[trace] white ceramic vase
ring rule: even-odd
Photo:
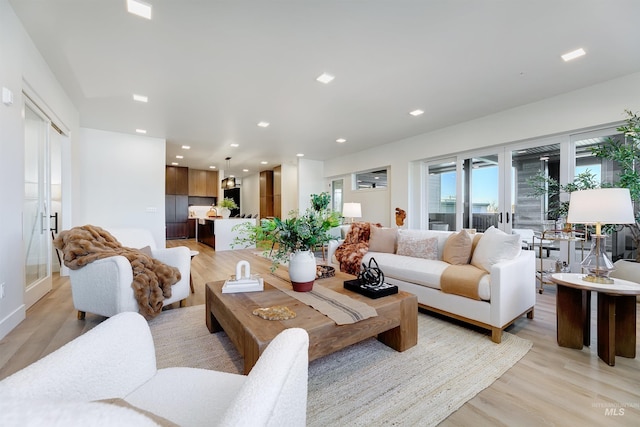
[[[289,275],[294,290],[301,292],[311,291],[316,277],[316,260],[312,251],[308,250],[309,251],[297,251],[290,255],[289,264]]]
[[[231,212],[230,209],[226,208],[227,207],[222,207],[220,210],[220,215],[221,215],[223,219],[228,219],[230,215]]]

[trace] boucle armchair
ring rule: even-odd
[[[308,365],[308,336],[305,330],[294,328],[285,330],[270,343],[247,376],[202,369],[179,367],[156,369],[155,349],[147,321],[138,313],[122,313],[107,320],[49,355],[0,382],[0,425],[95,426],[156,425],[143,410],[181,426],[305,426],[306,420]],[[118,405],[99,402],[114,399],[118,398]]]
[[[109,317],[122,312],[138,312],[139,308],[132,288],[133,274],[130,262],[124,256],[114,256],[97,260],[77,270],[70,270],[70,281],[74,306],[78,312],[78,318],[82,320],[87,312]],[[129,228],[131,229],[107,229],[123,246],[138,249],[149,247],[152,257],[168,265],[178,268],[181,274],[181,280],[171,287],[172,295],[163,301],[163,306],[171,304],[186,299],[190,293],[190,264],[191,260],[190,251],[187,247],[163,248],[158,248],[150,230]]]

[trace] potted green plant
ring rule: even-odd
[[[239,208],[235,202],[232,198],[229,198],[225,197],[220,201],[218,205],[221,209],[221,216],[224,218],[229,218],[231,210]]]
[[[616,129],[624,135],[621,139],[608,138],[600,145],[594,147],[590,150],[597,157],[613,161],[619,165],[620,169],[617,179],[612,182],[600,184],[595,180],[596,176],[588,170],[578,175],[573,182],[561,186],[557,180],[539,174],[527,182],[533,188],[532,197],[549,196],[550,201],[548,214],[552,218],[566,217],[569,203],[559,201],[558,194],[563,193],[570,193],[574,191],[604,187],[629,188],[634,207],[636,222],[623,226],[630,230],[631,236],[636,252],[636,262],[640,263],[640,116],[629,110],[625,110],[627,116],[626,123]],[[612,231],[613,227],[607,227],[608,231]]]
[[[339,225],[340,221],[339,213],[328,210],[328,203],[318,210],[315,205],[300,214],[296,211],[291,211],[288,219],[273,218],[261,220],[259,224],[243,223],[238,226],[239,235],[235,240],[233,244],[243,246],[247,243],[257,243],[265,242],[267,247],[264,254],[272,260],[272,272],[283,263],[289,264],[289,274],[294,290],[301,291],[307,291],[311,290],[316,274],[316,263],[313,249],[335,238],[328,233],[330,229]]]

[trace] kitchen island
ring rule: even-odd
[[[236,226],[245,223],[257,224],[258,219],[252,218],[228,218],[230,219],[202,217],[197,219],[196,229],[197,228],[196,237],[199,242],[207,245],[213,248],[217,251],[225,251],[235,249],[242,249],[255,247],[255,245],[248,245],[232,247],[235,238],[239,236],[239,232],[233,229]]]

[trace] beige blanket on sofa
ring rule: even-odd
[[[481,301],[478,291],[478,285],[483,276],[487,274],[486,271],[469,264],[462,265],[449,265],[444,271],[441,277],[441,290],[446,293],[450,293],[463,296]]]
[[[97,226],[87,225],[60,232],[53,242],[54,246],[63,252],[64,264],[71,269],[78,269],[98,259],[119,255],[126,257],[131,264],[133,272],[133,281],[131,285],[141,313],[145,318],[149,319],[154,317],[161,312],[164,299],[171,297],[171,286],[181,280],[181,275],[178,269],[167,265],[136,249],[124,247],[107,231]]]

